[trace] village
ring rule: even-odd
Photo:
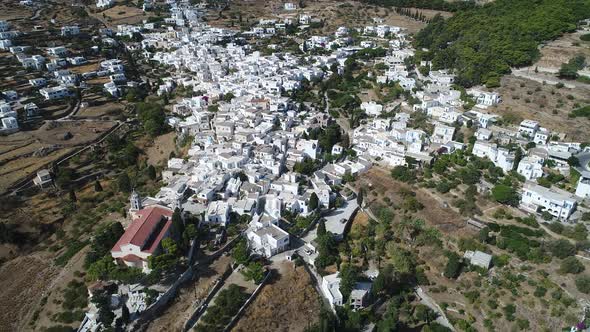
[[[167,8],[161,20],[100,29],[91,39],[96,44],[81,53],[64,46],[42,47],[17,42],[23,33],[6,21],[0,21],[0,52],[9,53],[30,76],[28,89],[0,91],[0,135],[13,135],[41,118],[40,104],[74,100],[73,112],[59,120],[66,121],[85,105],[81,95],[91,92],[109,100],[121,100],[148,88],[167,101],[165,116],[144,121],[163,121],[152,126],[171,128],[176,144],[187,142],[184,155],[170,155],[160,173],[162,186],[153,192],[133,188],[124,207],[126,220],[107,255],[88,268],[96,278],[88,288],[89,305],[78,331],[97,331],[113,327],[146,328],[169,306],[180,289],[202,269],[232,255],[233,262],[202,300],[195,302],[188,317],[182,317],[182,330],[227,330],[234,327],[265,284],[286,263],[305,268],[324,303],[336,314],[341,306],[356,312],[381,301],[373,286],[382,268],[371,259],[358,273],[349,273],[350,265],[337,263],[333,249],[346,241],[359,213],[377,220],[368,197],[373,188],[357,181],[372,170],[387,170],[399,181],[457,156],[493,164],[485,169],[496,175],[472,181],[476,194],[528,215],[545,228],[582,226],[587,233],[590,195],[590,146],[531,118],[512,123],[493,111],[506,96],[483,86],[465,89],[457,85],[451,71],[435,70],[431,61],[413,62],[418,51],[412,47],[411,36],[403,27],[387,25],[377,16],[371,26],[338,28],[330,35],[298,35],[319,22],[310,14],[297,14],[298,3],[284,2],[281,18],[262,18],[248,31],[211,26],[205,20],[207,5],[185,0],[143,1],[141,10],[145,12]],[[493,254],[476,249],[459,252],[466,264],[486,272],[494,267]],[[36,170],[31,183],[43,190],[52,190],[57,176],[45,168]],[[216,304],[233,291],[240,298],[215,321]],[[72,24],[54,31],[63,39],[90,32]],[[455,329],[437,303],[426,305],[439,316],[436,321],[449,329]],[[361,99],[353,93],[369,83],[385,96],[364,92]],[[482,230],[486,223],[474,216],[460,222]],[[116,6],[115,0],[97,0],[94,7],[101,11]],[[133,282],[113,276],[114,269],[134,272]],[[90,63],[96,64],[94,70],[75,70]],[[341,77],[356,86],[347,91]],[[496,179],[512,177],[517,186]],[[139,66],[152,68],[150,73],[138,73]],[[459,184],[445,190],[433,185],[439,193],[447,193]],[[579,253],[586,258],[588,247]]]

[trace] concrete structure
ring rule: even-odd
[[[521,207],[532,212],[536,212],[539,210],[545,211],[549,213],[554,217],[561,220],[567,220],[575,210],[577,205],[577,202],[573,195],[563,190],[556,188],[547,188],[531,182],[526,182],[523,187],[521,198]]]

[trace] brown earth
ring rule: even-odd
[[[175,142],[176,132],[171,132],[166,134],[159,136],[155,138],[153,144],[148,147],[145,151],[148,159],[148,164],[156,166],[165,165],[169,157],[171,152],[176,152],[176,146]]]
[[[360,177],[354,184],[357,189],[363,187],[368,196],[364,200],[369,203],[374,202],[380,196],[389,197],[394,205],[401,201],[399,192],[400,188],[408,188],[416,193],[416,199],[424,205],[424,209],[416,213],[416,217],[420,218],[433,225],[443,232],[450,234],[466,233],[470,234],[472,231],[466,227],[465,219],[450,207],[443,207],[443,202],[440,198],[423,188],[411,188],[407,184],[394,180],[390,175],[390,171],[382,167],[374,166],[365,174]]]
[[[29,329],[27,317],[32,316],[32,311],[38,304],[42,297],[47,295],[50,290],[50,286],[59,273],[58,269],[53,267],[51,263],[51,256],[45,253],[35,253],[35,254],[19,257],[6,263],[0,267],[0,331],[24,331]]]
[[[541,126],[567,135],[567,140],[588,141],[590,128],[590,119],[584,118],[569,118],[568,116],[572,110],[590,103],[590,84],[587,88],[577,87],[572,89],[566,88],[558,88],[552,85],[544,84],[524,78],[507,75],[502,78],[501,87],[495,90],[501,94],[503,100],[501,104],[488,109],[490,112],[504,116],[508,115],[515,116],[514,125],[518,124],[522,119],[533,119],[539,122]]]
[[[117,5],[113,7],[103,11],[97,12],[90,12],[89,14],[93,17],[99,20],[109,27],[116,27],[117,25],[128,24],[134,25],[135,24],[140,24],[143,20],[147,20],[148,17],[153,16],[152,12],[145,12],[140,8],[133,6]]]
[[[319,296],[311,283],[311,279],[303,267],[296,267],[291,263],[283,262],[281,268],[282,272],[274,277],[275,279],[265,286],[252,304],[246,310],[244,315],[233,330],[238,332],[261,331],[265,330],[299,332],[303,331],[318,321],[318,315],[321,305]]]
[[[580,40],[580,36],[589,32],[581,30],[573,33],[568,33],[557,39],[549,42],[541,48],[541,57],[534,66],[538,66],[540,71],[548,70],[554,72],[558,71],[561,64],[566,63],[572,58],[579,54],[586,56],[586,58],[590,58],[590,43],[586,42]]]
[[[4,191],[19,180],[47,164],[70,152],[75,148],[86,144],[94,140],[116,124],[108,121],[102,122],[74,121],[62,122],[48,121],[40,129],[29,132],[20,132],[6,136],[0,136],[0,192]],[[63,138],[68,132],[73,136],[68,139]]]
[[[284,10],[282,1],[272,1],[256,0],[252,1],[240,0],[231,2],[229,9],[225,10],[220,18],[217,12],[210,14],[209,23],[213,25],[230,27],[233,20],[235,27],[239,26],[238,18],[241,13],[243,23],[249,24],[257,21],[262,18],[276,18],[297,17],[302,14],[309,14],[312,18],[324,20],[325,24],[322,29],[314,32],[332,34],[338,26],[358,27],[370,24],[374,24],[372,18],[377,17],[383,19],[383,24],[398,26],[406,29],[410,32],[416,32],[426,25],[426,24],[395,13],[393,9],[379,7],[369,5],[354,1],[323,1],[306,2],[305,7],[297,10],[289,11]],[[438,14],[449,17],[451,13],[428,10],[417,10],[423,13],[426,17],[430,18]]]
[[[215,282],[229,266],[232,259],[228,256],[223,255],[207,267],[198,268],[197,277],[189,286],[182,288],[172,303],[161,316],[151,322],[147,330],[150,331],[179,331],[197,308],[194,304],[204,299],[207,295]]]

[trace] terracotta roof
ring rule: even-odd
[[[121,237],[114,246],[111,251],[121,251],[121,246],[131,244],[141,247],[141,251],[153,252],[160,242],[171,225],[171,219],[173,212],[171,209],[159,205],[155,205],[142,209],[137,212],[139,218],[134,219],[123,235]],[[167,222],[163,223],[164,219]]]
[[[120,258],[122,260],[130,262],[137,262],[142,261],[142,258],[136,255],[132,254],[129,254],[125,256]]]

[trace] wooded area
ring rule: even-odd
[[[434,69],[447,68],[455,68],[458,83],[466,87],[481,84],[493,84],[498,82],[500,76],[511,72],[510,68],[530,65],[539,57],[538,45],[546,41],[554,39],[565,32],[574,31],[579,21],[590,16],[590,0],[499,0],[486,5],[458,12],[452,17],[446,20],[439,16],[433,18],[429,25],[416,35],[416,48],[426,48],[430,51],[420,54],[421,60],[432,60]]]

